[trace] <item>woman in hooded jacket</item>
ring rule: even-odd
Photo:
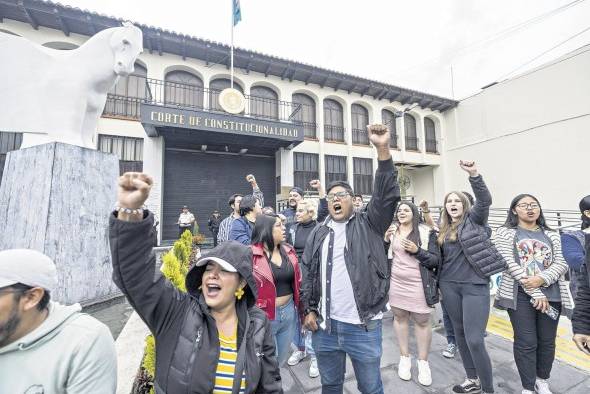
[[[255,306],[257,287],[251,268],[252,252],[249,247],[234,241],[224,242],[201,257],[188,273],[185,282],[187,292],[181,292],[160,275],[154,280],[156,263],[151,243],[153,214],[141,208],[148,197],[153,181],[149,175],[141,173],[126,173],[119,178],[118,207],[110,217],[109,231],[114,280],[155,337],[156,351],[154,388],[156,393],[282,393],[281,379],[275,355],[275,347],[270,324],[264,312]]]

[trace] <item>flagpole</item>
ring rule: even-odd
[[[230,86],[233,90],[234,78],[234,68],[233,64],[234,60],[234,42],[233,44],[234,36],[234,1],[236,0],[230,0],[232,1],[232,5],[231,10],[232,8],[231,17],[231,37],[230,58]]]

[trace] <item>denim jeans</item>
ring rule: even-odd
[[[290,344],[296,331],[297,323],[297,315],[293,300],[292,298],[287,304],[275,308],[275,319],[271,321],[271,326],[275,342],[276,355],[279,366],[283,366],[289,354]]]
[[[519,287],[517,294],[517,300],[516,309],[507,309],[513,327],[514,335],[513,354],[523,388],[533,392],[536,378],[549,379],[555,357],[556,337],[559,320],[553,320],[546,314],[536,310],[530,303],[530,297]],[[561,311],[561,303],[555,302],[550,302],[551,306]]]
[[[441,305],[443,320],[444,327],[447,340],[447,343],[450,344],[456,345],[456,342],[452,322],[444,305],[444,303],[441,303]]]
[[[382,320],[372,320],[368,323],[366,328],[360,325],[346,323],[331,319],[331,332],[319,329],[312,334],[312,340],[318,363],[322,386],[322,394],[342,393],[346,364],[346,355],[350,356],[357,381],[357,389],[364,394],[383,394],[383,387],[380,372],[380,364],[382,353]]]
[[[315,358],[315,353],[313,349],[312,342],[311,331],[303,329],[301,324],[299,323],[293,337],[293,343],[297,350],[304,351],[307,356],[308,354],[311,358]]]

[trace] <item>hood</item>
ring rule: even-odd
[[[67,306],[54,302],[49,302],[49,313],[45,321],[33,331],[16,341],[0,349],[0,355],[8,353],[13,351],[26,350],[36,347],[50,340],[54,337],[59,334],[61,330],[65,327],[67,322],[76,318],[80,315],[81,307],[79,304],[75,304]]]
[[[248,308],[254,306],[257,298],[257,287],[252,268],[252,261],[253,257],[251,248],[236,241],[226,241],[214,248],[203,253],[199,261],[209,258],[214,257],[222,259],[234,267],[239,274],[241,278],[245,279],[246,283],[244,297],[238,302],[246,302]],[[201,266],[195,266],[191,268],[186,277],[185,284],[189,294],[198,300],[201,296],[202,292],[200,288],[202,284],[202,277],[207,265]]]

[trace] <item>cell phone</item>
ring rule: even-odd
[[[559,313],[555,308],[550,305],[549,306],[548,308],[544,313],[548,315],[551,319],[556,320],[559,318]],[[532,297],[530,300],[531,304],[533,304],[533,306],[535,301]]]

